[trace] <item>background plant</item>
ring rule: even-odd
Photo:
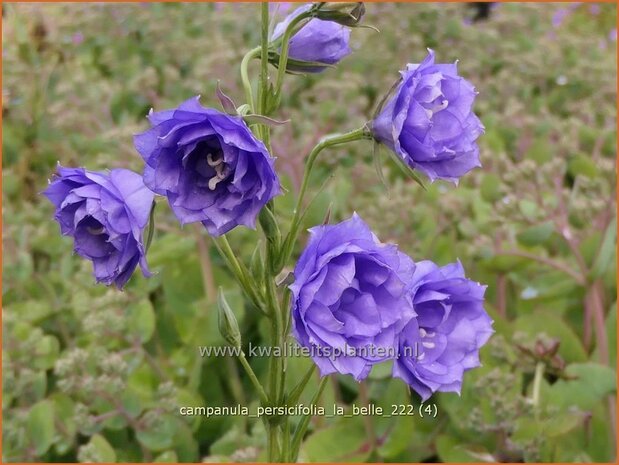
[[[329,181],[308,212],[307,225],[320,224],[329,205],[333,221],[355,209],[372,224],[383,240],[393,240],[412,256],[425,256],[443,265],[459,256],[471,277],[490,284],[488,292],[498,335],[483,353],[484,367],[470,374],[463,396],[437,395],[438,418],[314,419],[299,458],[307,460],[557,460],[613,460],[614,447],[608,395],[615,393],[615,150],[615,6],[602,4],[598,13],[585,4],[571,10],[556,29],[551,23],[557,8],[544,5],[499,5],[488,21],[469,24],[470,11],[462,5],[369,5],[365,21],[381,29],[380,41],[372,31],[353,32],[353,42],[360,50],[322,76],[286,80],[281,117],[293,123],[274,129],[273,150],[289,190],[299,188],[304,156],[321,136],[342,127],[358,127],[368,120],[381,94],[395,79],[394,64],[421,59],[410,54],[432,46],[445,61],[460,58],[460,71],[482,91],[476,107],[488,131],[480,141],[484,168],[466,177],[457,189],[439,182],[424,192],[394,167],[384,167],[389,192],[378,182],[367,145],[352,145],[319,158],[313,176]],[[167,108],[194,94],[214,95],[212,76],[236,76],[236,65],[249,46],[259,43],[255,8],[235,5],[5,5],[3,104],[4,311],[3,398],[5,460],[42,460],[254,460],[262,457],[265,432],[261,423],[239,418],[179,419],[170,406],[258,402],[245,396],[253,388],[232,359],[200,359],[196,346],[224,344],[216,324],[215,289],[221,285],[249,341],[268,341],[268,330],[245,302],[210,241],[191,227],[182,232],[162,203],[149,261],[160,273],[149,281],[136,277],[121,297],[93,284],[81,260],[66,253],[69,244],[57,235],[50,208],[37,197],[56,162],[99,169],[118,164],[140,171],[142,163],[133,151],[131,135],[146,128],[142,117],[150,107]],[[343,376],[327,386],[323,402],[392,404],[411,400],[401,383],[376,375],[360,386]],[[229,241],[246,258],[254,251],[249,231],[234,230]],[[123,392],[120,407],[96,393],[84,396],[93,379],[111,392]],[[287,379],[300,378],[311,362],[291,359]],[[242,98],[241,82],[226,81],[226,93]],[[260,377],[266,373],[266,359],[250,361]],[[278,211],[292,211],[293,205],[282,204]]]

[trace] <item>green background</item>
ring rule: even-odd
[[[330,207],[332,223],[358,212],[384,241],[395,242],[416,260],[431,259],[442,265],[460,258],[470,278],[488,284],[486,309],[494,317],[496,333],[482,351],[483,367],[466,373],[462,395],[440,393],[428,401],[438,409],[436,417],[315,418],[300,453],[302,461],[610,461],[614,459],[616,368],[616,220],[615,216],[616,96],[616,42],[610,36],[616,22],[616,5],[500,4],[486,21],[470,22],[474,10],[462,4],[368,4],[364,22],[381,30],[357,29],[352,32],[353,55],[319,76],[288,76],[281,111],[274,117],[291,122],[273,130],[273,149],[279,173],[290,193],[277,199],[277,211],[289,219],[308,151],[325,134],[356,128],[372,118],[374,108],[407,62],[419,62],[432,47],[439,62],[459,61],[459,70],[480,92],[475,108],[487,129],[480,142],[483,167],[464,177],[458,188],[439,181],[424,191],[380,154],[386,187],[377,177],[370,143],[362,142],[322,153],[311,185],[327,184],[312,206],[305,226],[319,225]],[[199,93],[205,106],[216,106],[216,81],[239,104],[244,99],[237,68],[244,53],[259,43],[258,4],[80,4],[3,4],[3,461],[254,461],[264,459],[265,432],[261,421],[240,417],[180,417],[178,406],[258,405],[255,393],[235,359],[199,357],[198,346],[225,344],[218,332],[214,289],[221,285],[239,320],[245,344],[268,341],[266,323],[248,307],[205,233],[191,224],[181,229],[163,201],[157,209],[157,230],[147,259],[156,275],[147,281],[137,272],[123,293],[94,284],[89,263],[71,254],[71,240],[60,236],[51,205],[40,195],[57,163],[94,169],[125,167],[141,171],[143,162],[132,147],[132,135],[147,128],[146,111],[171,107]],[[322,401],[327,406],[372,403],[384,406],[421,401],[399,380],[389,378],[389,367],[378,367],[363,385],[341,375],[330,381]],[[239,228],[229,235],[234,248],[247,262],[256,244],[256,232]],[[289,382],[298,380],[312,361],[298,358],[288,360]],[[533,400],[534,371],[544,364],[538,399]],[[265,375],[266,359],[250,360],[259,377]],[[557,28],[552,25],[559,9],[572,10]],[[300,400],[307,405],[312,389]]]

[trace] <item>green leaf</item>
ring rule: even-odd
[[[175,418],[176,423],[174,437],[173,436],[174,450],[180,462],[199,462],[199,446],[189,426],[179,418]]]
[[[213,443],[209,449],[210,453],[216,455],[231,455],[239,449],[257,445],[255,440],[254,440],[238,426],[233,426]]]
[[[63,393],[55,393],[51,398],[54,403],[54,411],[56,420],[64,426],[58,430],[55,440],[54,448],[55,452],[61,455],[67,454],[75,445],[75,437],[77,430],[74,414],[74,404],[71,398],[67,395]]]
[[[482,198],[488,202],[494,202],[498,200],[502,197],[501,188],[501,181],[497,174],[492,173],[488,173],[483,176],[480,187],[480,191]]]
[[[156,419],[155,423],[149,428],[145,430],[141,430],[136,433],[136,436],[138,440],[143,446],[152,451],[162,451],[169,449],[173,446],[173,439],[176,428],[176,418],[170,415],[162,415]]]
[[[591,279],[597,279],[605,274],[609,266],[615,259],[616,250],[615,250],[617,235],[617,219],[615,216],[607,228],[598,254],[591,271]]]
[[[606,319],[605,327],[607,332],[609,355],[609,362],[611,366],[616,366],[617,356],[617,306],[615,301],[608,313]],[[598,359],[599,353],[599,347],[595,348],[593,359]]]
[[[451,462],[469,463],[478,462],[479,460],[470,455],[465,449],[462,443],[462,441],[452,436],[444,435],[445,434],[438,436],[435,443],[437,452],[442,462],[452,463]]]
[[[19,315],[20,320],[23,321],[33,323],[37,323],[54,313],[54,310],[52,306],[49,302],[34,300],[24,300],[24,301],[12,303],[9,307],[5,307],[5,312],[10,312],[13,314]]]
[[[37,340],[34,353],[33,364],[35,368],[45,370],[53,367],[59,354],[60,346],[56,337],[51,335],[46,335]]]
[[[549,142],[544,138],[538,138],[533,142],[529,148],[526,153],[526,157],[535,161],[539,164],[548,163],[553,157],[555,152]]]
[[[521,316],[514,322],[514,331],[522,331],[533,337],[540,333],[544,333],[551,337],[558,339],[561,343],[559,349],[559,353],[568,363],[573,362],[579,362],[587,360],[587,354],[580,340],[573,330],[560,318],[549,311],[545,311]]]
[[[531,219],[535,219],[537,215],[539,210],[538,206],[534,201],[523,199],[518,202],[519,209],[523,215],[527,218]]]
[[[367,438],[363,424],[360,418],[348,418],[341,422],[320,430],[310,436],[302,446],[299,461],[320,462],[363,462],[369,457],[370,449],[366,442]]]
[[[573,176],[581,175],[585,176],[589,178],[595,178],[599,173],[598,167],[591,157],[582,153],[579,153],[572,157],[571,158],[568,163],[568,169],[569,173]]]
[[[149,217],[148,228],[146,238],[144,242],[145,246],[144,247],[146,252],[148,252],[152,242],[154,236],[155,226],[155,213],[156,203],[157,202],[153,201],[150,212]]]
[[[566,413],[561,413],[551,416],[544,424],[544,433],[547,437],[552,438],[564,435],[581,426],[586,419],[586,415],[582,412],[564,412]]]
[[[594,408],[596,404],[606,396],[612,394],[616,391],[616,372],[612,368],[591,362],[568,365],[565,373],[575,379],[559,380],[548,389],[547,393],[542,393],[542,399],[550,404],[565,408],[575,405],[580,408],[586,410],[590,410]]]
[[[535,246],[546,242],[551,236],[554,230],[554,224],[552,221],[548,221],[541,224],[529,227],[517,234],[517,239],[520,244],[527,246]]]
[[[529,265],[529,259],[517,256],[503,255],[495,255],[483,261],[483,265],[490,271],[501,273],[505,273],[519,270]]]
[[[411,444],[411,434],[419,434],[419,432],[412,433],[415,428],[415,418],[406,414],[390,420],[391,423],[388,435],[381,444],[378,449],[380,456],[389,459],[393,459],[407,450]]]
[[[96,433],[91,439],[89,443],[93,448],[100,462],[105,463],[112,463],[116,462],[116,454],[113,448],[106,439],[101,435]]]
[[[147,298],[144,298],[137,303],[129,307],[127,318],[129,330],[140,338],[141,342],[145,343],[151,339],[155,328],[155,315],[151,301]]]
[[[243,119],[247,125],[260,124],[270,126],[280,126],[286,124],[290,122],[290,120],[281,121],[270,118],[262,115],[254,114],[243,115]]]
[[[154,459],[154,463],[176,463],[178,462],[178,458],[175,452],[173,451],[167,451],[159,455]]]
[[[34,447],[37,456],[40,457],[44,455],[53,443],[55,434],[54,415],[54,404],[49,400],[43,400],[34,405],[28,413],[27,418],[26,429],[27,435],[31,443]]]

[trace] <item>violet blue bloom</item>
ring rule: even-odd
[[[471,83],[458,75],[457,64],[434,64],[434,51],[430,50],[428,55],[421,64],[409,64],[401,73],[401,81],[372,124],[372,131],[375,138],[384,144],[400,157],[412,168],[423,172],[432,182],[438,178],[457,183],[460,177],[474,168],[480,166],[478,145],[475,140],[483,133],[484,128],[479,119],[471,110],[477,93]]]
[[[291,71],[317,73],[321,72],[327,67],[300,63],[294,61],[303,62],[323,63],[327,65],[334,65],[352,52],[349,46],[350,28],[344,26],[332,21],[327,21],[314,18],[309,21],[297,32],[291,38],[289,44],[289,62],[286,68]],[[275,26],[271,40],[275,40],[284,34],[287,27],[294,18],[311,8],[313,4],[307,4],[296,9],[281,22]]]
[[[570,11],[564,8],[560,8],[555,11],[553,15],[551,20],[552,24],[553,27],[556,28],[560,27],[564,20],[570,15]]]
[[[144,184],[141,175],[125,169],[115,169],[108,173],[88,171],[82,168],[66,168],[58,166],[58,174],[43,193],[56,207],[54,218],[60,225],[61,234],[74,237],[74,248],[76,253],[93,262],[96,281],[108,285],[115,284],[119,289],[123,287],[139,264],[143,274],[147,277],[151,276],[146,262],[143,232],[148,222],[154,195]]]
[[[460,392],[464,372],[480,365],[479,350],[487,341],[493,332],[491,319],[483,308],[485,286],[467,279],[459,262],[440,267],[430,261],[421,261],[416,263],[416,267],[412,276],[412,300],[417,317],[412,319],[400,334],[398,357],[393,367],[393,376],[402,379],[414,389],[425,402],[435,391],[452,392]]]
[[[181,104],[178,108],[159,112],[151,112],[148,117],[153,127],[134,138],[135,147],[145,161],[144,182],[154,192],[167,197],[172,210],[182,224],[201,222],[212,236],[223,235],[240,224],[255,229],[256,216],[268,201],[280,193],[280,184],[274,168],[274,162],[263,143],[255,137],[241,118],[203,107],[199,104],[199,97],[194,97]]]
[[[352,218],[336,225],[317,226],[309,230],[312,235],[294,270],[295,281],[290,287],[292,294],[293,333],[300,345],[311,350],[313,359],[318,366],[322,376],[336,372],[353,375],[356,380],[365,379],[374,364],[396,356],[398,334],[415,315],[411,300],[409,283],[414,267],[412,260],[393,245],[382,244],[358,215],[354,214]]]

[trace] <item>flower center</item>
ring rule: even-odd
[[[429,331],[424,328],[420,327],[419,329],[419,333],[421,340],[421,345],[426,349],[434,349],[436,346],[435,342],[426,340],[431,339],[435,337],[436,333]],[[417,361],[422,361],[425,357],[425,351],[417,356]]]
[[[217,188],[217,184],[229,177],[231,171],[224,161],[223,156],[221,152],[215,155],[210,152],[207,155],[207,162],[209,166],[213,168],[215,172],[215,176],[211,177],[208,182],[208,188],[213,191]]]
[[[448,100],[444,98],[441,102],[436,104],[430,108],[426,108],[425,110],[428,117],[428,118],[432,118],[433,115],[447,108],[449,104]]]
[[[89,234],[97,236],[97,235],[101,235],[105,234],[105,228],[102,226],[95,228],[96,227],[87,226],[86,229]]]

